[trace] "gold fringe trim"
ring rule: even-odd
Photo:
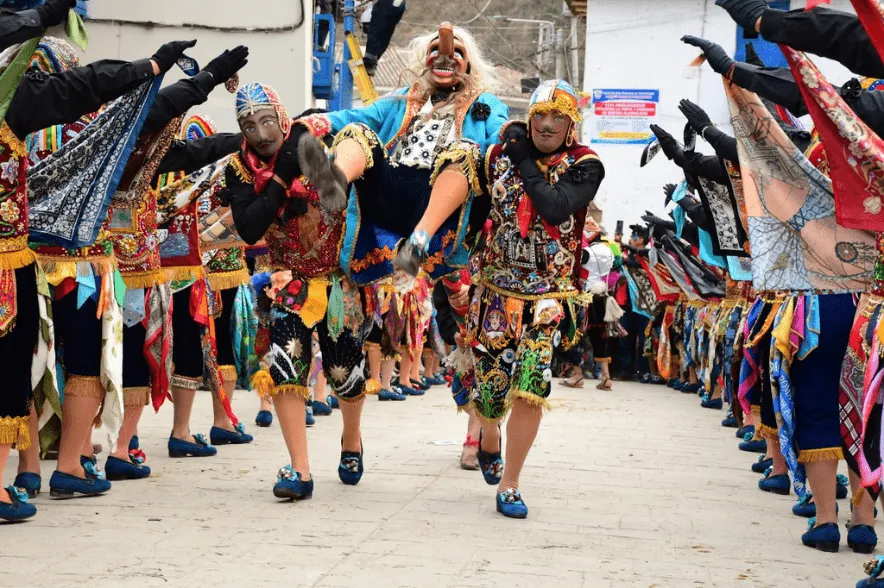
[[[612,358],[594,358],[594,362],[601,364],[611,364],[612,362]]]
[[[355,140],[362,150],[366,161],[366,169],[374,168],[375,163],[373,158],[372,147],[381,145],[379,139],[375,133],[368,127],[361,123],[352,123],[343,127],[335,136],[331,149],[333,152],[343,140],[350,139]],[[384,153],[386,159],[386,151],[382,150]]]
[[[67,278],[75,279],[78,275],[77,265],[82,262],[90,264],[96,276],[103,277],[114,272],[117,268],[116,260],[113,256],[90,257],[66,257],[51,255],[47,255],[37,252],[38,261],[44,272],[50,285],[57,286]]]
[[[102,400],[105,395],[105,391],[100,381],[99,377],[88,376],[70,375],[65,382],[64,395],[68,397],[88,398]]]
[[[308,388],[305,386],[290,384],[284,384],[282,385],[274,386],[267,397],[273,397],[285,394],[292,394],[302,396],[306,402],[309,397],[310,393]]]
[[[798,463],[806,464],[807,463],[814,463],[824,461],[839,461],[844,459],[842,447],[832,447],[830,448],[826,448],[806,450],[802,450],[798,456]]]
[[[168,283],[169,279],[166,273],[162,270],[154,270],[146,272],[130,272],[132,273],[121,272],[124,283],[128,289],[148,288]]]
[[[463,406],[456,406],[457,413],[466,413],[470,415],[479,415],[474,401],[470,400]]]
[[[236,366],[232,365],[220,365],[219,369],[222,379],[224,383],[231,382],[236,382],[238,376]]]
[[[124,407],[134,407],[149,405],[151,388],[146,386],[144,387],[131,387],[123,389],[123,401]]]
[[[250,383],[251,389],[255,391],[260,397],[265,398],[271,397],[274,384],[271,376],[268,370],[262,369],[255,373],[251,379]]]
[[[365,394],[377,395],[381,389],[381,385],[379,381],[372,378],[370,378],[365,381],[364,386],[364,390]]]
[[[760,405],[751,405],[750,407],[750,411],[753,416],[761,417],[761,409]]]
[[[478,150],[474,145],[462,143],[457,143],[447,147],[446,150],[439,154],[436,158],[429,182],[432,187],[434,185],[439,175],[446,169],[449,164],[459,166],[460,170],[466,178],[471,188],[473,194],[478,195],[482,193],[481,187],[478,174],[477,165],[481,156]]]
[[[31,444],[30,435],[30,416],[24,416],[22,417],[8,417],[0,418],[0,445],[15,445],[17,450],[24,450],[29,448]]]
[[[380,349],[380,344],[374,342],[366,341],[364,344],[365,349],[367,350]]]
[[[336,399],[337,397],[340,402],[344,402],[350,404],[354,404],[363,401],[366,395],[365,389],[363,386],[363,391],[356,396],[352,397],[343,397],[336,394]]]
[[[505,412],[509,412],[512,406],[512,399],[519,399],[532,406],[539,407],[541,408],[543,412],[548,412],[552,409],[548,401],[548,400],[530,392],[519,390],[511,390],[507,400],[508,406]]]
[[[763,439],[771,439],[778,440],[778,429],[762,424],[758,429],[759,433]]]
[[[30,249],[26,247],[18,251],[0,252],[0,270],[14,270],[29,266],[37,260],[36,254]]]
[[[238,287],[250,283],[250,278],[247,268],[228,272],[208,273],[207,278],[212,290],[217,292]]]
[[[205,278],[205,269],[201,266],[183,266],[179,267],[165,267],[161,269],[167,276],[167,281],[178,281],[199,280]]]
[[[575,290],[568,292],[549,292],[542,294],[526,294],[514,292],[500,288],[478,276],[474,276],[474,285],[480,285],[489,291],[505,296],[517,299],[529,301],[535,301],[547,299],[557,299],[555,300],[569,299],[577,297],[581,293]]]

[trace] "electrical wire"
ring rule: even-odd
[[[485,5],[473,18],[463,22],[457,23],[463,25],[469,24],[475,21],[479,18],[484,15],[485,10],[490,6],[492,0],[487,0]]]

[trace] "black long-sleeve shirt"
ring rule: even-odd
[[[160,130],[173,119],[185,113],[192,107],[205,103],[215,86],[213,76],[206,70],[190,78],[185,78],[161,89],[158,93],[144,123],[142,133],[152,133]]]
[[[682,156],[672,160],[688,174],[701,177],[720,183],[725,183],[729,181],[727,173],[718,156],[710,156],[694,152],[685,152]]]
[[[605,175],[604,167],[599,160],[595,159],[580,162],[572,166],[552,186],[540,172],[533,160],[527,158],[518,166],[525,190],[541,218],[552,225],[558,225],[566,221],[572,214],[588,205],[594,198]]]
[[[433,299],[433,304],[436,311],[436,319],[441,337],[445,343],[452,346],[456,344],[455,337],[459,331],[459,327],[454,317],[447,291],[441,279],[435,284],[432,295]]]
[[[200,169],[205,166],[239,150],[242,143],[242,135],[238,133],[220,133],[203,138],[186,141],[176,140],[172,142],[158,168],[157,174],[179,171],[189,174]]]
[[[31,9],[20,11],[15,11],[7,9],[0,9],[0,50],[3,50],[16,44],[21,43],[38,36],[44,31],[41,20],[38,13],[35,9]]]
[[[232,168],[228,166],[225,172],[226,185],[230,195],[230,204],[236,228],[240,236],[249,245],[257,243],[264,235],[276,218],[287,197],[285,189],[276,181],[270,180],[260,194],[256,192],[254,185],[243,182]]]
[[[796,49],[835,60],[857,74],[877,78],[884,78],[884,64],[874,47],[866,31],[857,17],[851,14],[821,7],[808,11],[801,10],[783,11],[768,9],[762,14],[760,32],[764,38],[772,42],[784,44]]]
[[[780,68],[762,68],[741,63],[737,63],[733,70],[732,81],[741,87],[754,92],[760,96],[786,108],[795,116],[802,116],[809,113],[790,69]],[[884,93],[859,89],[855,92],[845,93],[845,99],[858,117],[880,136],[884,131]],[[839,92],[843,89],[835,86],[835,90]]]
[[[739,159],[736,139],[714,126],[710,125],[703,130],[702,136],[713,148],[718,156],[739,166]]]
[[[153,66],[149,59],[130,62],[111,60],[102,60],[83,66],[69,69],[60,73],[50,74],[35,70],[28,71],[22,79],[11,101],[5,120],[12,132],[22,141],[29,133],[55,125],[71,122],[83,115],[98,110],[101,105],[125,94],[153,78]]]

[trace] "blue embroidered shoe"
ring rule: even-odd
[[[12,503],[0,502],[0,520],[15,522],[24,520],[32,517],[36,514],[37,510],[35,506],[28,503],[28,497],[27,492],[20,490],[14,486],[10,486],[6,488]]]
[[[297,500],[308,499],[312,497],[314,487],[314,483],[312,478],[306,482],[302,481],[302,475],[294,471],[289,464],[280,469],[277,475],[277,481],[273,488],[273,494],[278,498],[282,498],[290,500]]]
[[[477,459],[482,473],[485,480],[488,485],[499,485],[502,476],[504,465],[500,449],[494,453],[487,453],[482,448],[482,434],[480,431],[479,440],[479,446],[477,455]],[[501,446],[502,444],[502,436],[501,438]]]
[[[766,441],[767,440],[762,439],[758,440],[745,440],[744,442],[740,443],[738,447],[742,451],[758,453],[766,453],[767,450]]]
[[[657,385],[662,385],[666,384],[666,381],[660,376],[652,376],[651,381],[652,384]]]
[[[685,386],[688,384],[679,380],[676,380],[672,387],[674,390],[679,391],[683,391]]]
[[[519,490],[510,488],[497,494],[496,503],[497,511],[506,517],[510,518],[525,519],[528,513],[528,509],[521,497]]]
[[[723,400],[720,398],[716,399],[710,399],[701,403],[702,408],[715,409],[722,409],[723,405]]]
[[[868,525],[857,525],[852,527],[848,530],[847,541],[848,547],[852,549],[855,553],[860,553],[865,554],[872,553],[877,544],[877,536],[874,528]]]
[[[429,390],[430,386],[423,377],[419,380],[409,379],[409,383],[411,388],[418,390],[425,391]]]
[[[262,410],[258,412],[256,417],[255,422],[257,426],[266,428],[272,424],[273,420],[273,416],[271,412],[266,410]]]
[[[639,381],[640,383],[644,384],[648,384],[652,383],[652,379],[650,373],[643,373]]]
[[[243,423],[238,423],[233,432],[214,426],[210,429],[210,443],[214,445],[247,444],[253,442],[253,437],[245,432]]]
[[[363,455],[364,449],[362,446],[360,452],[341,451],[338,469],[339,480],[346,485],[354,486],[358,484],[364,472],[364,462]]]
[[[169,457],[176,458],[180,458],[192,456],[195,457],[205,457],[217,455],[217,449],[207,442],[202,434],[193,435],[196,443],[193,443],[176,438],[170,437],[168,443],[168,449]]]
[[[379,390],[378,397],[379,401],[402,401],[406,400],[406,396],[397,392],[394,390]]]
[[[864,569],[868,577],[861,580],[856,584],[856,588],[884,588],[884,581],[881,577],[884,572],[884,556],[876,556],[876,559],[868,561],[864,565]]]
[[[681,391],[685,393],[697,393],[703,386],[699,383],[687,383],[682,387]]]
[[[667,387],[672,388],[674,388],[677,383],[680,381],[676,378],[670,378],[666,383]]]
[[[326,399],[328,405],[333,409],[339,409],[339,402],[336,396],[328,395]]]
[[[756,462],[752,464],[751,469],[753,472],[763,474],[773,465],[773,459],[769,458],[765,459],[764,455],[761,455]]]
[[[332,408],[325,403],[319,400],[314,400],[312,404],[313,412],[314,416],[327,416],[332,414]]]
[[[143,465],[143,460],[130,456],[129,460],[123,460],[113,456],[108,456],[105,466],[105,471],[106,475],[109,480],[129,480],[146,478],[150,476],[151,470],[149,466]]]
[[[806,546],[815,548],[822,551],[831,553],[838,552],[840,545],[840,532],[836,523],[829,523],[823,524],[818,527],[814,527],[815,523],[815,518],[809,519],[808,531],[802,535],[802,543]]]
[[[24,472],[17,475],[12,486],[24,490],[29,498],[35,498],[41,489],[41,475],[29,472]]]
[[[440,386],[447,385],[447,381],[438,374],[436,374],[431,377],[425,379],[426,383],[431,386]]]
[[[426,392],[423,390],[417,389],[402,385],[400,385],[399,390],[404,394],[408,396],[423,396]]]
[[[843,499],[847,498],[849,491],[849,481],[847,477],[841,473],[836,476],[836,499]]]
[[[315,423],[315,419],[311,413],[307,412],[305,414],[306,426],[308,427],[312,427]]]
[[[781,474],[777,475],[770,475],[758,481],[758,485],[759,489],[781,495],[786,495],[790,494],[791,486],[790,480],[788,474]]]
[[[138,435],[134,435],[130,440],[128,450],[135,450],[140,448]]]
[[[728,428],[737,428],[737,422],[735,416],[731,413],[729,413],[726,418],[721,421],[721,426]]]
[[[49,482],[50,490],[50,496],[54,498],[72,498],[78,495],[85,496],[90,496],[102,494],[110,490],[111,486],[110,482],[104,479],[102,474],[97,475],[91,474],[86,470],[86,479],[84,479],[54,470]]]
[[[751,436],[754,436],[755,430],[754,425],[745,425],[738,429],[734,435],[738,438],[745,439],[746,433],[751,433]]]

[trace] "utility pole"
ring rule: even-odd
[[[571,84],[576,88],[581,89],[582,83],[580,72],[579,47],[578,24],[580,18],[572,14],[571,21],[571,47],[570,51],[571,67]]]
[[[560,80],[565,78],[567,74],[565,60],[565,33],[564,29],[560,28],[556,31],[555,54],[555,77]]]

